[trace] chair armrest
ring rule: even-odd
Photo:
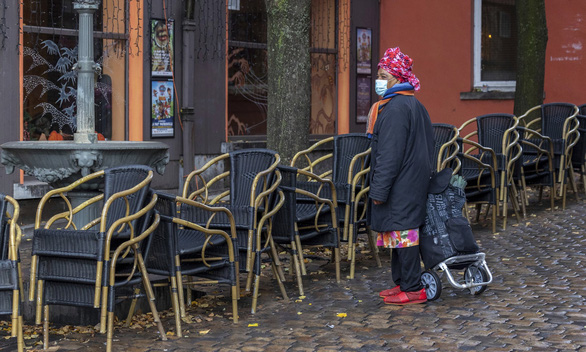
[[[491,148],[485,147],[476,142],[465,139],[462,139],[462,143],[473,146],[461,154],[472,157],[469,153],[475,150],[478,150],[481,157],[476,159],[484,160],[484,155],[487,154],[490,156],[492,162],[491,169],[498,170],[498,165],[497,161],[496,154]]]
[[[205,204],[185,198],[181,197],[177,197],[176,200],[182,206],[187,206],[191,207],[196,208],[201,212],[208,212],[212,214],[208,219],[204,228],[210,229],[211,224],[214,216],[219,213],[224,213],[228,219],[230,226],[230,232],[233,239],[236,239],[237,235],[235,221],[233,215],[230,210],[224,207],[216,206],[209,206]],[[195,223],[186,219],[180,219],[193,224]]]
[[[152,233],[156,229],[159,224],[160,220],[160,215],[155,213],[152,224],[142,233],[138,236],[132,238],[124,242],[117,247],[112,256],[112,259],[110,263],[110,269],[109,282],[110,286],[114,286],[116,277],[115,272],[118,259],[121,255],[123,251],[127,251],[130,246],[134,246],[135,252],[137,249],[136,244],[143,240]],[[144,258],[137,259],[134,262],[134,266],[139,265],[141,266],[140,270],[146,273],[146,268],[144,265]],[[136,268],[128,275],[127,281],[131,279],[136,270]],[[155,201],[156,203],[156,195],[154,195]],[[139,256],[139,253],[134,254]],[[154,202],[152,206],[154,207]],[[108,255],[108,252],[105,253]]]
[[[542,153],[547,154],[550,159],[553,158],[554,153],[553,148],[553,144],[551,138],[543,135],[536,131],[526,127],[518,126],[517,130],[523,132],[523,138],[520,138],[520,143],[535,149],[538,153]],[[539,146],[527,139],[540,139]],[[547,145],[543,146],[544,142]]]
[[[37,207],[35,219],[35,229],[41,228],[42,215],[45,208],[46,204],[52,197],[57,196],[61,197],[65,202],[68,208],[68,211],[55,215],[48,221],[45,227],[47,228],[51,226],[54,221],[64,218],[68,220],[68,222],[65,228],[73,225],[75,227],[72,219],[74,214],[80,211],[86,207],[102,199],[104,196],[97,196],[81,204],[74,209],[65,194],[73,190],[87,182],[100,177],[103,177],[105,173],[104,169],[81,178],[69,185],[64,187],[54,189],[46,193],[41,199]]]
[[[297,167],[303,170],[308,171],[315,174],[314,168],[319,165],[325,161],[333,158],[333,152],[320,157],[313,160],[309,157],[309,154],[316,150],[320,146],[333,141],[335,137],[330,137],[317,142],[307,149],[297,152],[290,163],[290,167]],[[325,177],[331,175],[331,170],[326,172],[319,175],[321,177]],[[301,163],[303,160],[307,162],[307,166],[302,167],[297,163]]]
[[[220,174],[207,181],[203,175],[205,172],[223,160],[229,158],[229,153],[225,153],[212,159],[199,169],[191,172],[187,176],[183,187],[182,196],[184,198],[193,199],[200,198],[207,203],[208,193],[208,188],[215,183],[222,179],[226,178],[231,173],[228,171]],[[195,186],[195,191],[191,192],[190,189],[191,186]],[[202,181],[200,186],[198,181]]]

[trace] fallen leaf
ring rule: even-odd
[[[199,331],[200,336],[201,335],[205,335],[209,333],[210,329],[206,330],[203,330]]]
[[[258,327],[258,323],[251,323],[247,325],[249,326],[247,327]]]
[[[347,317],[347,313],[337,313],[337,316],[342,318]]]

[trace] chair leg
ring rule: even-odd
[[[349,221],[350,217],[350,206],[348,203],[345,208],[344,215],[344,224],[343,235],[342,239],[345,241],[346,240],[350,241],[348,235],[349,237],[349,232],[351,228],[350,225]]]
[[[31,265],[29,283],[29,302],[33,302],[35,295],[35,289],[38,283],[38,281],[36,275],[38,258],[36,255],[32,255],[31,258]],[[36,325],[40,324],[40,318],[39,316],[36,320]]]
[[[508,215],[508,193],[506,188],[500,193],[502,193],[503,203],[502,207],[503,215],[503,231],[506,230],[507,221]]]
[[[574,170],[572,166],[571,165],[568,167],[569,171],[569,181],[572,187],[572,189],[576,197],[576,199],[579,203],[579,198],[578,191],[576,183]]]
[[[45,304],[43,311],[43,349],[48,349],[49,339],[49,306]]]
[[[511,182],[510,200],[511,199],[512,206],[516,216],[518,223],[522,222],[521,221],[521,217],[519,213],[518,193],[516,187],[513,182],[512,184]]]
[[[335,264],[336,278],[336,282],[339,283],[341,282],[340,271],[340,249],[337,247],[333,249],[333,251],[335,259],[334,258]]]
[[[476,221],[478,224],[480,216],[482,204],[478,203],[477,205],[476,203]]]
[[[496,233],[496,219],[497,209],[493,209],[495,210],[492,213],[492,232],[493,234]]]
[[[562,198],[562,210],[565,210],[566,208],[566,204],[567,188],[567,184],[563,184],[562,188],[561,186]]]
[[[153,315],[153,319],[157,325],[162,340],[167,340],[166,334],[161,322],[159,315],[154,302],[155,298],[154,294],[147,272],[142,255],[139,252],[137,255],[138,267],[141,274],[143,286],[144,286],[150,308]]]
[[[280,261],[277,250],[276,251],[276,246],[272,237],[271,235],[270,242],[270,248],[273,260],[273,264],[276,268],[279,276],[282,282],[285,282],[286,280],[282,267],[281,261]]]
[[[355,249],[354,242],[354,226],[351,224],[349,224],[348,229],[349,227],[348,234],[348,261],[350,261],[352,260],[352,256]]]
[[[24,290],[22,278],[22,270],[21,263],[19,262],[17,262],[17,273],[18,277],[19,293],[20,301],[24,303]]]
[[[44,281],[42,280],[38,280],[37,283],[37,292],[36,311],[36,315],[35,324],[40,326],[41,322],[42,310],[43,304],[42,306],[43,296],[43,291]]]
[[[292,256],[293,264],[294,262],[296,276],[299,290],[299,294],[300,296],[304,296],[304,292],[303,287],[302,278],[299,260],[297,253],[297,245],[294,240],[291,243],[291,247],[293,251]]]
[[[100,320],[100,333],[103,334],[107,332],[107,325],[106,327],[107,322],[107,318],[108,306],[107,308],[108,300],[108,286],[103,286],[102,288],[101,299],[102,299],[100,311],[101,311]]]
[[[584,188],[585,196],[586,194],[586,164],[582,164],[581,166],[581,170],[582,184]]]
[[[381,268],[382,266],[378,251],[378,247],[376,246],[376,242],[369,228],[367,226],[366,233],[370,247],[378,267]]]
[[[12,323],[11,336],[13,337],[17,337],[18,335],[18,324],[19,314],[20,300],[19,291],[17,290],[13,290],[12,301]]]
[[[172,304],[173,309],[175,318],[176,332],[177,337],[182,337],[182,333],[181,318],[185,316],[185,307],[184,302],[181,302],[178,292],[178,283],[182,281],[182,276],[180,271],[177,276],[171,277]],[[183,316],[181,313],[183,308]]]
[[[108,312],[107,317],[107,331],[106,333],[107,337],[106,348],[106,352],[111,352],[112,350],[113,337],[114,323],[114,312]]]
[[[17,333],[17,344],[18,352],[23,352],[25,348],[24,342],[23,331],[23,320],[22,313],[19,313],[18,320],[18,326],[16,327]]]
[[[300,265],[301,271],[301,275],[305,276],[306,274],[307,276],[307,272],[306,268],[303,254],[303,250],[299,236],[296,233],[295,237],[295,241],[297,245],[297,251],[299,258]]]
[[[237,305],[239,297],[238,292],[238,288],[236,285],[232,285],[234,286],[231,286],[232,308],[233,318],[233,323],[238,323],[239,316],[238,315],[238,305]]]
[[[350,262],[351,260],[350,269],[350,273],[349,277],[350,279],[354,279],[355,275],[355,267],[356,253],[356,249],[355,242],[353,241],[351,242],[349,242],[349,250],[351,250],[351,257]]]
[[[257,303],[258,297],[259,283],[260,279],[260,275],[255,275],[254,281],[254,285],[252,303],[251,310],[251,314],[255,314],[256,312]]]
[[[276,270],[274,266],[271,266],[272,269],[273,267],[273,272],[275,275],[275,277],[279,286],[281,293],[283,297],[284,301],[288,301],[289,299],[282,281],[279,278],[276,272]]]
[[[138,300],[138,296],[140,293],[140,289],[135,287],[134,292],[134,296],[131,302],[131,303],[127,316],[124,326],[124,327],[128,327],[131,325],[131,321],[135,311],[137,302]]]

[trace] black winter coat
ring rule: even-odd
[[[407,96],[399,95],[392,98],[381,112],[376,122],[373,132],[370,189],[369,196],[371,200],[381,200],[384,204],[376,205],[371,201],[370,206],[370,222],[372,230],[380,232],[406,230],[418,228],[424,223],[426,212],[426,201],[429,182],[432,170],[432,155],[434,151],[433,129],[427,110],[414,96]]]

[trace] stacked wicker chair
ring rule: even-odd
[[[576,116],[579,122],[579,126],[578,131],[580,135],[578,140],[573,150],[572,157],[572,166],[575,172],[580,174],[585,193],[586,193],[586,104],[584,104],[579,106],[579,115]]]
[[[22,309],[23,293],[23,289],[19,256],[19,246],[21,238],[21,232],[19,226],[17,225],[20,209],[16,200],[9,196],[0,194],[0,315],[11,315],[12,323],[11,332],[11,336],[17,338],[17,350],[21,352],[24,350]]]
[[[237,241],[235,222],[228,209],[221,207],[210,207],[184,198],[157,192],[158,200],[156,208],[161,218],[160,224],[153,234],[152,248],[146,263],[148,273],[166,276],[171,284],[172,294],[172,305],[175,312],[176,333],[178,337],[182,337],[181,318],[186,318],[184,287],[193,285],[226,284],[231,287],[233,322],[238,322],[237,302],[239,298],[238,279],[238,259],[233,242]],[[231,223],[230,231],[226,231],[200,226],[195,223],[204,212],[208,212],[208,217],[221,216],[227,217],[227,221]],[[198,280],[184,281],[184,277],[194,277]]]
[[[282,177],[277,169],[281,157],[275,152],[267,149],[246,149],[223,154],[211,160],[199,169],[190,173],[186,179],[183,191],[183,197],[210,206],[221,206],[227,208],[234,218],[237,236],[236,245],[239,261],[239,270],[247,273],[246,291],[250,292],[254,283],[253,299],[251,311],[254,315],[256,309],[261,270],[261,254],[266,253],[270,256],[277,283],[285,300],[289,300],[282,281],[284,277],[271,235],[271,220],[274,214],[278,211],[284,200],[277,190]],[[217,229],[230,230],[231,226],[227,216],[215,216],[210,219],[208,212],[197,215],[194,210],[193,222],[203,227],[210,226]],[[229,170],[207,180],[208,170],[216,170],[221,168]],[[220,187],[221,193],[213,197],[214,187],[225,181],[228,185],[227,189]]]
[[[279,170],[283,176],[279,188],[284,195],[284,203],[273,219],[272,237],[276,243],[286,248],[290,253],[297,279],[300,297],[304,295],[302,275],[306,275],[306,270],[303,252],[303,246],[327,247],[331,249],[334,262],[336,266],[336,280],[340,283],[340,260],[338,223],[336,219],[336,208],[333,201],[319,196],[326,188],[328,194],[335,194],[335,189],[332,181],[323,179],[318,176],[307,171],[285,166],[279,166]],[[316,193],[299,187],[307,181],[303,181],[298,186],[298,179],[310,180],[320,185]]]
[[[356,239],[360,233],[366,234],[370,246],[379,267],[381,266],[377,248],[367,223],[367,209],[368,181],[370,149],[370,139],[361,133],[351,133],[327,138],[316,143],[309,148],[297,153],[292,160],[290,165],[315,174],[323,178],[331,179],[335,187],[336,195],[328,194],[329,190],[325,189],[321,192],[321,197],[336,200],[337,218],[342,229],[341,241],[348,242],[348,259],[351,263],[349,278],[354,278],[355,270]],[[333,152],[315,158],[316,152],[327,145],[332,145]],[[300,187],[309,191],[312,186],[314,195],[320,186],[314,182],[308,182]]]
[[[167,339],[154,304],[154,296],[144,263],[144,257],[148,256],[150,235],[159,224],[159,214],[153,215],[157,196],[148,189],[154,172],[148,167],[136,165],[111,168],[88,175],[68,186],[49,191],[40,201],[36,214],[32,253],[30,299],[34,299],[36,286],[37,298],[36,322],[40,324],[42,314],[44,318],[44,348],[48,347],[49,305],[65,305],[97,308],[101,310],[100,329],[102,333],[107,332],[107,352],[112,350],[114,310],[118,288],[139,284],[144,286],[150,307],[162,339]],[[67,193],[86,188],[91,183],[103,184],[103,192],[73,209]],[[69,209],[52,217],[41,227],[41,220],[49,199],[55,196],[62,197]],[[91,207],[99,209],[100,216],[86,224],[75,223],[77,214]]]
[[[459,149],[457,141],[459,134],[457,127],[448,124],[438,123],[433,123],[434,142],[434,148],[433,161],[432,165],[434,165],[436,171],[438,172],[447,167],[451,167],[454,171],[454,173],[458,173],[460,166],[460,162],[457,157]]]
[[[463,137],[463,143],[471,145],[465,152],[467,155],[475,157],[483,163],[490,165],[495,173],[496,198],[495,210],[497,215],[502,208],[503,222],[503,229],[506,229],[508,210],[508,200],[510,199],[518,221],[520,221],[519,209],[516,186],[513,178],[515,169],[516,161],[520,158],[522,150],[519,144],[519,134],[517,130],[518,120],[513,114],[488,114],[473,118],[463,123],[459,129],[461,134],[469,126],[477,127]],[[477,138],[477,145],[473,144],[472,138]],[[472,180],[472,177],[466,177],[468,182]]]
[[[578,197],[576,185],[575,185],[573,168],[571,167],[572,161],[572,153],[574,145],[578,142],[579,138],[578,128],[579,124],[577,117],[579,111],[578,107],[573,104],[567,103],[547,103],[531,108],[526,113],[519,117],[520,124],[528,130],[529,137],[524,139],[535,144],[543,144],[543,150],[550,150],[553,154],[553,166],[556,171],[555,181],[559,191],[559,196],[562,197],[562,208],[565,209],[567,184],[569,182],[573,188],[577,198]],[[533,132],[539,133],[540,137],[547,137],[552,143],[542,143],[542,138],[533,139],[531,135],[537,135]],[[541,114],[540,116],[529,121],[533,116],[533,112]],[[531,150],[527,150],[526,153],[531,153]]]

